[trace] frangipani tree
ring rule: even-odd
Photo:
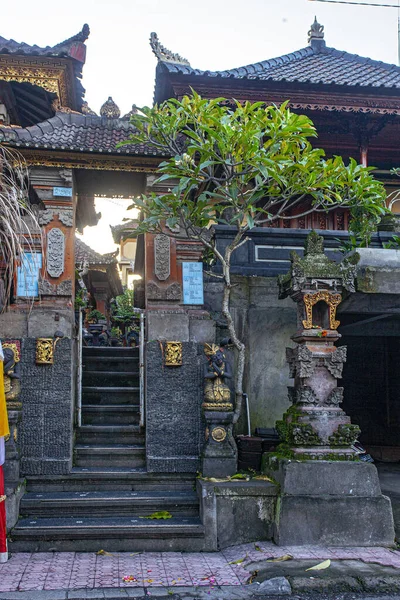
[[[171,182],[170,190],[161,195],[151,194],[135,201],[134,206],[142,211],[143,219],[136,233],[161,232],[174,237],[173,231],[178,225],[189,238],[200,240],[221,264],[224,287],[222,309],[232,341],[238,353],[235,383],[236,403],[234,422],[239,418],[242,404],[245,357],[245,346],[238,336],[230,310],[230,298],[232,286],[230,267],[232,255],[239,247],[247,242],[247,234],[251,229],[283,219],[290,220],[314,211],[326,212],[339,206],[350,209],[352,231],[367,239],[385,212],[385,191],[383,185],[372,176],[371,169],[359,165],[352,158],[347,166],[341,157],[326,159],[323,150],[313,147],[310,140],[317,137],[316,129],[308,117],[292,113],[286,103],[279,107],[256,103],[229,101],[223,98],[204,99],[194,92],[180,101],[173,99],[152,108],[144,108],[130,118],[137,131],[128,142],[147,142],[171,156],[159,165],[159,182],[166,180]],[[234,228],[234,237],[223,251],[219,251],[212,233],[213,224],[224,224]]]

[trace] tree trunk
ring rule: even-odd
[[[232,342],[238,353],[238,358],[235,376],[235,406],[233,424],[237,423],[241,415],[243,399],[243,379],[245,363],[245,346],[243,342],[239,340],[230,310],[230,299],[232,286],[230,276],[230,261],[231,255],[237,245],[234,242],[226,248],[224,259],[222,263],[224,279],[224,287],[222,307],[222,312],[227,322],[228,329]]]

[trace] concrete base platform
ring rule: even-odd
[[[214,482],[198,479],[197,484],[197,489],[200,501],[200,514],[205,534],[205,550],[210,551],[225,548],[235,544],[241,544],[261,539],[268,540],[272,538],[278,488],[273,484],[264,480]]]
[[[298,546],[314,544],[330,546],[378,546],[393,547],[395,537],[392,510],[389,498],[382,495],[376,468],[373,464],[358,462],[320,461],[293,461],[285,459],[277,461],[275,470],[269,472],[281,486],[275,525],[274,540],[280,545],[294,545]]]

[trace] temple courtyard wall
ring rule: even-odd
[[[290,337],[296,329],[296,311],[291,299],[278,300],[277,277],[257,277],[233,276],[232,281],[231,309],[239,335],[246,345],[247,353],[244,388],[249,398],[251,425],[253,432],[256,427],[274,427],[276,420],[280,419],[290,405],[287,394],[287,387],[290,383],[285,351],[286,347],[293,346]],[[223,285],[218,279],[210,278],[205,282],[205,307],[217,322],[217,341],[229,334],[224,328],[223,320],[220,310],[222,299]],[[243,418],[241,427],[245,427]]]

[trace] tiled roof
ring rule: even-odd
[[[122,234],[125,232],[131,232],[136,230],[139,224],[138,219],[132,219],[124,223],[114,226],[110,226],[111,232],[115,243],[118,244],[120,243]]]
[[[160,151],[149,145],[143,144],[133,144],[125,145],[120,148],[116,147],[119,142],[127,140],[134,130],[128,121],[121,119],[113,119],[71,112],[67,113],[58,112],[54,117],[36,125],[27,128],[9,127],[0,127],[0,139],[15,147],[24,148],[33,148],[117,154],[164,156]]]
[[[82,104],[85,91],[80,81],[82,74],[82,67],[85,62],[86,54],[86,47],[84,43],[88,37],[90,32],[89,27],[86,23],[79,33],[64,41],[54,46],[40,47],[36,45],[30,45],[24,42],[17,42],[14,40],[8,40],[0,35],[0,54],[4,54],[20,56],[41,56],[73,59],[72,63],[75,79],[74,84],[75,88],[76,104],[79,109]]]
[[[117,264],[116,257],[118,253],[118,249],[114,252],[105,254],[103,255],[98,253],[86,244],[80,239],[77,236],[75,239],[75,263],[83,263],[87,261],[90,265],[100,265]]]
[[[79,33],[64,41],[54,46],[40,47],[36,45],[30,45],[23,42],[17,42],[14,40],[8,40],[1,36],[0,37],[0,54],[5,54],[26,55],[30,56],[35,55],[44,56],[65,57],[73,55],[73,48],[78,43],[84,43],[88,37],[90,32],[89,27],[86,23]]]
[[[188,64],[159,61],[160,72],[164,72],[217,78],[248,79],[253,80],[297,82],[315,84],[331,84],[347,86],[400,88],[400,67],[331,48],[325,46],[325,42],[320,39],[319,43],[313,43],[309,46],[281,57],[275,58],[233,69],[221,71],[213,71],[194,69]]]

